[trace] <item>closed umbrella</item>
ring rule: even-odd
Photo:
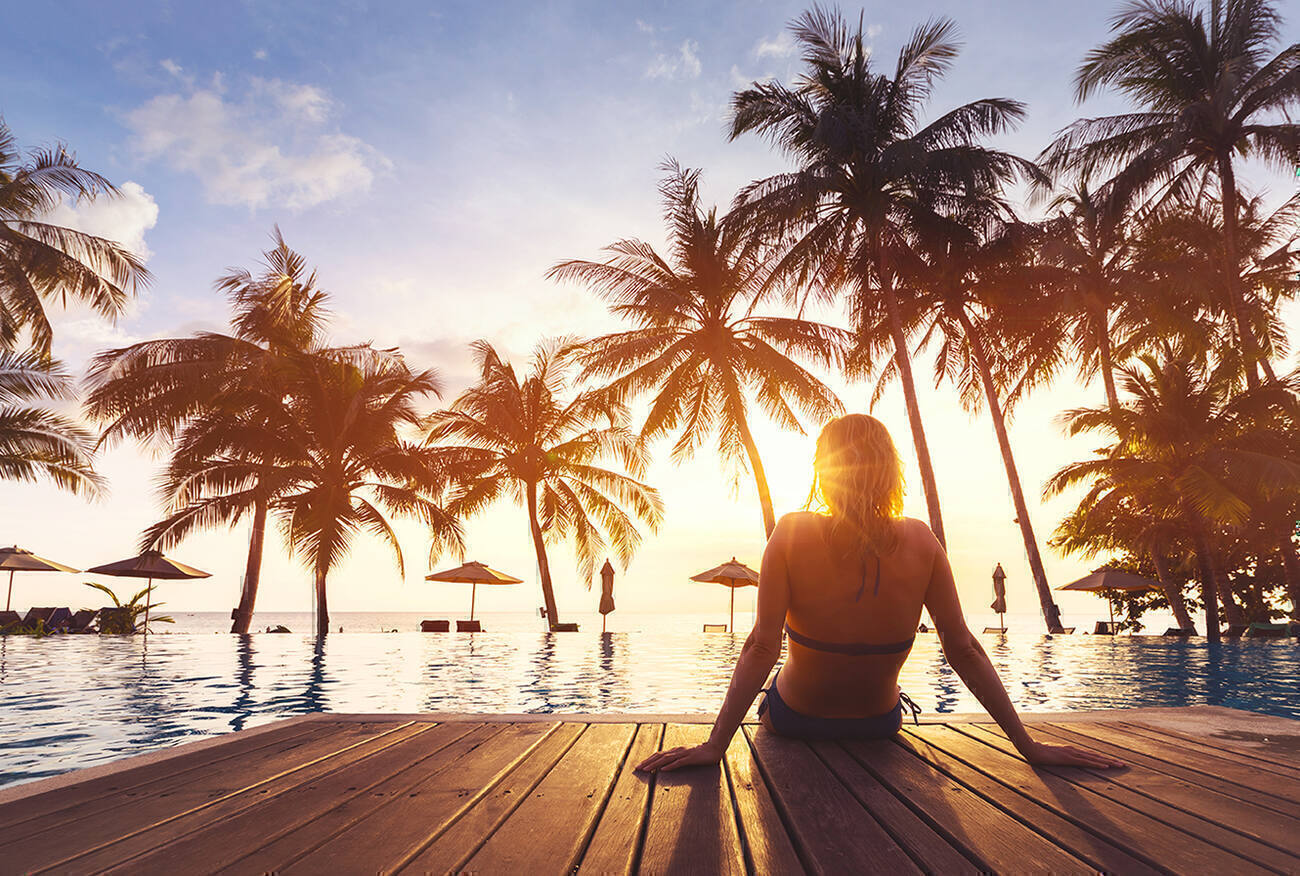
[[[12,593],[13,576],[15,571],[37,571],[76,572],[80,570],[38,556],[27,550],[14,546],[0,549],[0,570],[7,570],[9,574],[9,581],[5,612],[9,611]]]
[[[734,632],[734,601],[736,588],[747,586],[757,586],[759,581],[759,573],[740,562],[733,556],[731,560],[705,572],[692,576],[690,580],[705,583],[715,583],[731,588],[731,603],[728,630]]]
[[[153,579],[166,580],[180,580],[204,578],[210,577],[210,573],[202,571],[167,557],[157,550],[148,550],[137,556],[88,569],[89,573],[118,577],[145,578],[147,582],[144,632],[147,637],[152,585]]]
[[[616,609],[613,596],[613,588],[615,571],[608,558],[602,567],[600,572],[602,581],[601,596],[598,610],[602,615],[602,633],[605,632],[607,615]]]
[[[1005,581],[1007,576],[999,562],[992,575],[994,599],[990,607],[995,613],[999,614],[999,624],[1001,632],[1006,632],[1004,616],[1007,609]]]
[[[476,596],[476,589],[479,584],[495,585],[522,584],[522,579],[494,570],[479,562],[471,561],[455,568],[427,575],[425,580],[459,583],[470,583],[472,587],[470,621],[474,619]]]
[[[1157,582],[1133,574],[1111,569],[1104,569],[1057,588],[1059,590],[1068,590],[1093,592],[1104,591],[1118,591],[1141,592],[1161,589]],[[1110,622],[1114,624],[1113,603],[1111,597],[1107,594],[1107,600],[1110,612]]]

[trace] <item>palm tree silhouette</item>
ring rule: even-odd
[[[708,435],[715,435],[720,458],[742,470],[746,461],[754,475],[765,533],[769,537],[775,525],[775,512],[762,460],[750,424],[751,397],[780,426],[803,433],[796,411],[821,422],[842,412],[842,405],[831,389],[795,361],[797,357],[823,366],[842,364],[850,333],[805,319],[755,315],[754,310],[765,294],[776,258],[756,245],[748,228],[733,217],[701,209],[698,189],[699,173],[668,161],[660,191],[670,235],[670,256],[662,256],[642,240],[620,240],[605,249],[611,256],[603,262],[572,260],[559,263],[548,272],[548,278],[582,281],[610,303],[612,311],[637,327],[586,341],[573,351],[588,377],[611,380],[606,391],[619,402],[653,392],[653,400],[641,434],[648,440],[675,433],[672,460],[688,459]]]
[[[0,346],[10,348],[25,331],[33,349],[48,355],[53,334],[45,309],[47,302],[80,302],[111,319],[121,315],[134,292],[151,278],[141,259],[117,243],[47,221],[45,217],[67,197],[76,200],[117,196],[118,190],[105,178],[81,167],[64,146],[33,152],[24,163],[8,126],[0,118]]]
[[[91,390],[85,407],[90,416],[105,425],[99,443],[109,445],[128,437],[167,447],[183,437],[188,428],[200,433],[229,429],[255,415],[270,422],[282,415],[283,402],[298,354],[324,351],[328,295],[317,287],[315,271],[309,271],[304,258],[288,247],[278,227],[273,230],[273,248],[264,252],[259,274],[236,268],[217,280],[216,289],[227,296],[233,309],[231,334],[203,332],[191,337],[153,340],[99,353],[92,361],[87,375]],[[232,614],[232,633],[248,633],[259,584],[270,490],[252,488],[248,509],[221,521],[235,526],[246,512],[252,519],[250,542],[239,606]],[[268,465],[264,476],[274,478],[277,472]]]
[[[932,529],[942,544],[944,536],[938,493],[914,384],[898,287],[913,228],[928,215],[957,208],[973,196],[1020,174],[1041,179],[1035,166],[1007,153],[977,145],[980,138],[1009,130],[1025,115],[1022,103],[997,97],[967,103],[922,126],[919,120],[936,80],[946,72],[958,52],[955,25],[941,18],[919,27],[900,52],[892,76],[876,73],[860,22],[853,31],[839,12],[813,7],[790,25],[803,51],[805,72],[792,89],[775,81],[759,83],[734,95],[730,138],[758,132],[798,163],[799,169],[752,183],[737,198],[761,233],[794,241],[776,271],[828,298],[848,285],[854,317],[869,309],[868,299],[881,298],[894,353],[887,374],[896,369],[903,390]]]
[[[0,479],[27,481],[46,479],[63,489],[83,495],[97,495],[104,484],[92,468],[93,435],[71,419],[42,406],[40,402],[67,398],[72,392],[72,380],[60,366],[41,353],[30,351],[19,353],[0,349]]]
[[[435,466],[452,484],[446,511],[457,517],[472,516],[505,495],[526,506],[548,620],[552,629],[560,623],[545,541],[571,540],[582,574],[589,580],[609,544],[625,569],[641,539],[634,517],[656,532],[664,512],[658,491],[635,479],[647,464],[643,445],[625,425],[626,411],[606,394],[583,392],[563,402],[568,373],[562,350],[573,342],[560,340],[538,345],[523,380],[486,340],[472,345],[480,379],[456,399],[449,409],[433,413],[428,439],[436,455]],[[605,458],[615,458],[631,476],[598,465]]]
[[[230,413],[222,420],[203,420],[183,432],[163,479],[171,514],[148,530],[144,539],[151,544],[173,544],[194,530],[228,523],[263,499],[279,521],[291,555],[300,555],[314,576],[318,637],[329,633],[327,576],[348,553],[354,536],[363,530],[382,539],[391,547],[400,574],[405,575],[403,553],[385,514],[417,518],[430,529],[434,552],[462,549],[463,539],[459,522],[436,502],[446,486],[433,449],[403,436],[405,432],[423,431],[429,425],[417,408],[426,396],[439,394],[439,384],[432,371],[413,372],[390,354],[365,362],[319,354],[293,354],[280,416],[270,417],[261,409]]]
[[[1113,444],[1100,450],[1096,458],[1070,464],[1051,476],[1045,494],[1055,495],[1074,485],[1088,485],[1076,515],[1126,502],[1157,519],[1173,521],[1192,538],[1199,570],[1209,640],[1219,640],[1217,592],[1231,626],[1245,621],[1221,568],[1213,543],[1217,531],[1240,528],[1251,520],[1253,496],[1300,488],[1300,462],[1287,429],[1278,427],[1289,418],[1294,423],[1295,397],[1288,389],[1275,385],[1243,393],[1239,388],[1241,370],[1229,361],[1209,370],[1188,357],[1166,350],[1165,362],[1148,353],[1138,358],[1140,366],[1122,368],[1124,388],[1133,399],[1114,412],[1107,407],[1071,410],[1064,416],[1071,434],[1100,430],[1116,437]]]
[[[1119,168],[1113,184],[1119,191],[1154,191],[1158,201],[1179,201],[1201,189],[1209,178],[1217,179],[1227,265],[1237,265],[1240,202],[1234,162],[1250,158],[1290,171],[1300,154],[1300,126],[1291,122],[1287,112],[1300,106],[1300,43],[1271,54],[1279,39],[1281,20],[1276,4],[1265,0],[1216,0],[1207,6],[1163,0],[1131,0],[1112,19],[1112,38],[1087,54],[1075,77],[1075,98],[1080,103],[1102,88],[1115,87],[1138,105],[1136,112],[1078,120],[1064,129],[1044,154],[1049,169],[1075,168],[1089,175],[1101,168]],[[1226,292],[1233,329],[1244,352],[1248,386],[1259,384],[1257,369],[1265,352],[1249,320],[1245,292],[1230,271]]]

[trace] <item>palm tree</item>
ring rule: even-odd
[[[603,459],[614,458],[633,476],[639,476],[647,463],[643,445],[625,425],[626,411],[606,394],[584,391],[567,402],[561,399],[568,377],[562,341],[544,343],[535,350],[529,371],[521,381],[511,365],[485,340],[472,345],[481,378],[446,409],[432,415],[428,441],[436,445],[437,466],[453,485],[446,512],[459,518],[474,515],[506,494],[527,509],[548,620],[552,630],[560,623],[545,542],[570,539],[582,574],[590,581],[597,560],[610,544],[625,568],[641,539],[634,516],[656,532],[664,512],[659,492],[632,477],[598,465]]]
[[[1029,384],[1049,378],[1059,367],[1065,348],[1054,312],[1055,304],[1043,291],[1048,274],[1033,256],[1037,241],[1028,226],[1000,218],[1008,213],[1004,204],[992,200],[973,204],[956,218],[931,221],[915,229],[917,258],[906,265],[907,284],[914,300],[911,304],[927,324],[923,342],[937,338],[936,379],[950,378],[961,390],[961,399],[971,411],[987,405],[1001,454],[1026,554],[1049,633],[1061,632],[1060,611],[1051,594],[1005,423],[1013,400]],[[1011,375],[1018,375],[1017,385],[1009,387]]]
[[[653,392],[654,398],[641,433],[648,441],[674,432],[673,461],[687,459],[709,434],[716,435],[719,456],[742,471],[747,460],[756,484],[766,537],[775,527],[775,512],[762,460],[750,424],[751,397],[781,427],[803,433],[796,411],[821,422],[842,412],[842,405],[831,389],[795,361],[796,357],[822,365],[841,365],[851,337],[847,332],[804,319],[755,315],[754,311],[767,289],[775,258],[755,245],[747,227],[730,214],[719,217],[715,208],[703,212],[698,193],[699,172],[668,162],[660,189],[670,236],[670,256],[662,256],[642,240],[622,240],[605,248],[612,256],[601,262],[574,260],[558,263],[547,275],[552,279],[582,281],[612,304],[610,310],[632,322],[636,328],[586,341],[575,352],[588,377],[611,380],[606,391],[620,401]]]
[[[811,284],[815,293],[829,298],[848,285],[855,317],[868,308],[867,299],[880,297],[894,349],[890,370],[896,368],[903,390],[932,529],[944,541],[939,499],[914,384],[899,293],[900,271],[911,241],[911,229],[926,216],[958,207],[973,195],[993,189],[1019,173],[1039,179],[1036,167],[1009,154],[978,145],[978,139],[1007,131],[1025,115],[1022,103],[1001,98],[979,100],[957,107],[924,126],[919,121],[936,80],[946,72],[959,51],[954,23],[941,18],[918,28],[900,52],[892,76],[876,73],[861,25],[853,31],[839,12],[815,7],[792,22],[791,30],[802,47],[805,73],[792,89],[772,80],[734,94],[730,138],[756,131],[799,164],[798,169],[750,184],[738,198],[762,233],[794,240],[776,273],[794,277],[797,285]]]
[[[402,435],[428,427],[417,408],[423,398],[440,393],[437,379],[431,371],[414,372],[390,355],[363,364],[322,354],[297,354],[294,359],[285,404],[279,417],[267,417],[259,409],[185,429],[163,479],[171,513],[146,533],[146,544],[175,544],[195,529],[228,524],[262,499],[279,521],[291,554],[301,555],[314,576],[318,637],[329,632],[327,576],[349,552],[353,537],[362,530],[383,539],[392,548],[399,573],[405,575],[402,551],[385,513],[417,518],[429,527],[435,552],[461,549],[463,542],[459,521],[436,502],[446,486],[434,450]]]
[[[104,177],[82,168],[64,147],[35,151],[24,162],[9,127],[0,118],[0,346],[10,349],[25,331],[34,350],[48,355],[53,332],[45,310],[47,302],[80,302],[111,319],[121,315],[133,293],[150,279],[141,260],[118,243],[46,221],[46,216],[67,197],[75,200],[117,196],[118,192]]]
[[[1045,153],[1049,168],[1072,167],[1088,174],[1103,167],[1119,168],[1114,185],[1128,191],[1157,189],[1161,199],[1176,201],[1201,188],[1209,177],[1217,180],[1227,265],[1238,265],[1240,199],[1234,162],[1252,158],[1289,171],[1300,158],[1300,126],[1291,122],[1288,113],[1300,106],[1300,42],[1272,55],[1280,37],[1281,18],[1275,3],[1265,0],[1212,0],[1209,6],[1169,0],[1131,0],[1112,19],[1112,39],[1088,53],[1076,74],[1076,100],[1080,103],[1102,88],[1115,87],[1139,106],[1133,113],[1079,120],[1064,129]],[[1249,320],[1244,291],[1229,271],[1227,298],[1233,328],[1245,354],[1248,386],[1258,385],[1257,369],[1265,352]]]
[[[44,355],[33,351],[18,353],[0,349],[0,479],[27,481],[48,480],[63,489],[82,495],[98,495],[104,484],[92,468],[93,435],[70,419],[42,405],[52,400],[67,399],[72,393],[72,380],[57,364]]]
[[[307,269],[305,258],[288,247],[278,227],[273,232],[274,247],[263,253],[262,271],[256,276],[244,269],[232,270],[217,281],[216,289],[229,297],[233,310],[231,334],[204,332],[191,337],[153,340],[99,353],[90,364],[88,381],[92,389],[86,404],[89,415],[105,425],[99,443],[110,444],[128,437],[170,447],[189,428],[220,430],[228,417],[246,418],[252,411],[272,420],[280,413],[292,367],[286,372],[286,357],[324,350],[327,295],[316,286],[316,273]],[[271,489],[250,493],[251,537],[239,606],[233,613],[231,633],[248,633],[257,595]],[[233,526],[243,517],[243,512],[227,520]]]
[[[1221,597],[1230,626],[1244,622],[1227,580],[1221,575],[1213,544],[1216,531],[1239,528],[1251,521],[1253,496],[1300,487],[1300,462],[1292,450],[1276,446],[1274,435],[1279,413],[1295,408],[1294,393],[1280,384],[1241,393],[1239,371],[1229,363],[1210,370],[1171,351],[1163,363],[1148,353],[1138,359],[1145,370],[1122,368],[1125,389],[1133,398],[1116,413],[1107,408],[1076,409],[1064,415],[1071,434],[1100,430],[1115,435],[1115,443],[1099,452],[1099,457],[1065,466],[1049,480],[1045,492],[1051,496],[1077,484],[1089,485],[1076,514],[1087,514],[1091,507],[1124,503],[1189,534],[1195,549],[1206,613],[1207,637],[1219,640],[1217,597]]]

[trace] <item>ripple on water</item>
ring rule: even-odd
[[[0,785],[29,780],[162,747],[310,712],[709,713],[719,706],[744,639],[740,636],[669,633],[553,634],[537,632],[464,635],[352,634],[331,637],[321,648],[305,636],[167,635],[142,639],[121,637],[0,638]],[[1020,709],[1030,712],[1214,704],[1300,718],[1300,648],[1288,640],[1234,642],[1212,647],[1202,642],[1151,638],[1034,637],[985,637],[986,649]],[[902,673],[899,683],[926,712],[979,712],[979,706],[942,658],[936,637],[921,635]]]

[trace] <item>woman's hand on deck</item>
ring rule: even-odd
[[[1042,766],[1067,766],[1105,769],[1125,767],[1123,762],[1096,752],[1068,745],[1053,745],[1031,740],[1026,747],[1021,750],[1021,754],[1030,764]]]
[[[716,765],[723,759],[724,750],[708,742],[692,747],[680,747],[658,752],[648,757],[634,768],[638,771],[656,772],[661,771],[672,771],[683,767],[705,765]]]

